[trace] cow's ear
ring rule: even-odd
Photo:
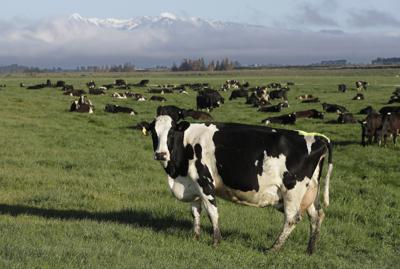
[[[176,131],[183,132],[190,126],[190,123],[186,121],[182,121],[178,123],[175,128]]]
[[[147,122],[141,122],[139,125],[143,128],[141,129],[143,134],[146,136],[147,136],[149,132],[151,132],[152,127],[154,127],[154,122],[150,123],[150,124]]]

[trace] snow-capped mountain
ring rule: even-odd
[[[157,64],[171,65],[174,61],[178,63],[185,58],[219,59],[226,57],[246,63],[300,64],[318,62],[326,59],[345,58],[351,61],[364,61],[376,56],[389,57],[396,54],[400,36],[397,32],[389,34],[379,33],[346,33],[336,29],[322,29],[318,31],[299,31],[273,27],[218,21],[212,21],[194,17],[180,17],[165,11],[158,16],[144,16],[130,19],[100,18],[86,18],[76,13],[68,16],[43,19],[25,22],[0,20],[0,63],[7,64],[15,63],[42,66],[65,66],[113,64],[129,61],[142,66]]]
[[[68,17],[68,22],[74,24],[88,25],[106,28],[124,30],[134,30],[140,28],[186,27],[201,28],[201,27],[209,29],[220,30],[225,28],[234,27],[241,28],[245,27],[249,28],[254,27],[262,27],[253,25],[228,22],[214,21],[205,20],[197,17],[193,17],[187,18],[179,17],[172,13],[168,12],[164,12],[157,16],[145,16],[128,19],[122,19],[108,18],[104,19],[94,18],[85,18],[76,12]]]

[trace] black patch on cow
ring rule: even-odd
[[[183,147],[183,132],[177,132],[171,128],[168,133],[167,139],[167,143],[168,149],[170,153],[170,161],[168,161],[167,166],[165,170],[170,177],[174,178],[181,176],[187,176],[189,164],[189,159],[187,154],[190,149]]]
[[[194,157],[194,152],[193,148],[191,144],[187,144],[186,149],[185,147],[186,151],[186,157],[190,160],[192,160]]]
[[[204,195],[210,195],[213,197],[215,196],[215,188],[214,186],[212,177],[207,166],[202,164],[201,162],[202,154],[202,148],[200,144],[196,144],[194,147],[195,156],[196,156],[195,166],[197,170],[199,177],[197,181],[203,190]],[[211,203],[215,205],[215,199],[211,199],[209,200]]]
[[[246,191],[259,191],[258,175],[263,174],[263,161],[265,151],[267,156],[277,158],[282,154],[286,157],[286,167],[288,171],[284,176],[284,184],[287,189],[292,189],[296,185],[297,181],[301,181],[306,177],[311,178],[321,157],[327,150],[326,143],[318,137],[315,137],[315,141],[312,145],[310,155],[308,152],[306,142],[303,136],[295,131],[277,129],[274,133],[271,128],[238,124],[217,124],[218,131],[214,133],[213,140],[215,147],[216,166],[219,174],[223,182],[226,186],[237,190]]]

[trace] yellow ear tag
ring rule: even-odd
[[[142,127],[142,131],[143,135],[147,136],[147,131],[145,127]]]

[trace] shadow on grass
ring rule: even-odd
[[[113,212],[91,212],[83,210],[68,210],[48,209],[17,205],[12,205],[0,204],[0,214],[7,214],[13,216],[26,215],[37,216],[49,219],[74,220],[88,220],[102,222],[113,222],[123,224],[138,225],[136,226],[150,228],[156,231],[161,231],[172,227],[178,229],[191,230],[192,226],[192,222],[187,220],[178,220],[171,216],[155,216],[155,214],[141,210],[124,210]]]
[[[7,214],[13,216],[26,215],[42,217],[48,219],[71,220],[87,220],[101,222],[108,222],[132,225],[144,228],[149,228],[157,232],[164,232],[170,234],[172,229],[177,231],[186,230],[191,236],[192,225],[192,221],[186,220],[180,220],[171,215],[165,216],[158,216],[153,212],[147,212],[143,210],[124,210],[113,212],[91,212],[83,210],[70,210],[48,209],[17,205],[0,204],[0,214],[3,215]],[[231,230],[226,230],[222,232],[224,238],[237,237],[247,240],[251,238],[249,234]],[[207,233],[212,234],[212,229],[209,225],[202,229]]]

